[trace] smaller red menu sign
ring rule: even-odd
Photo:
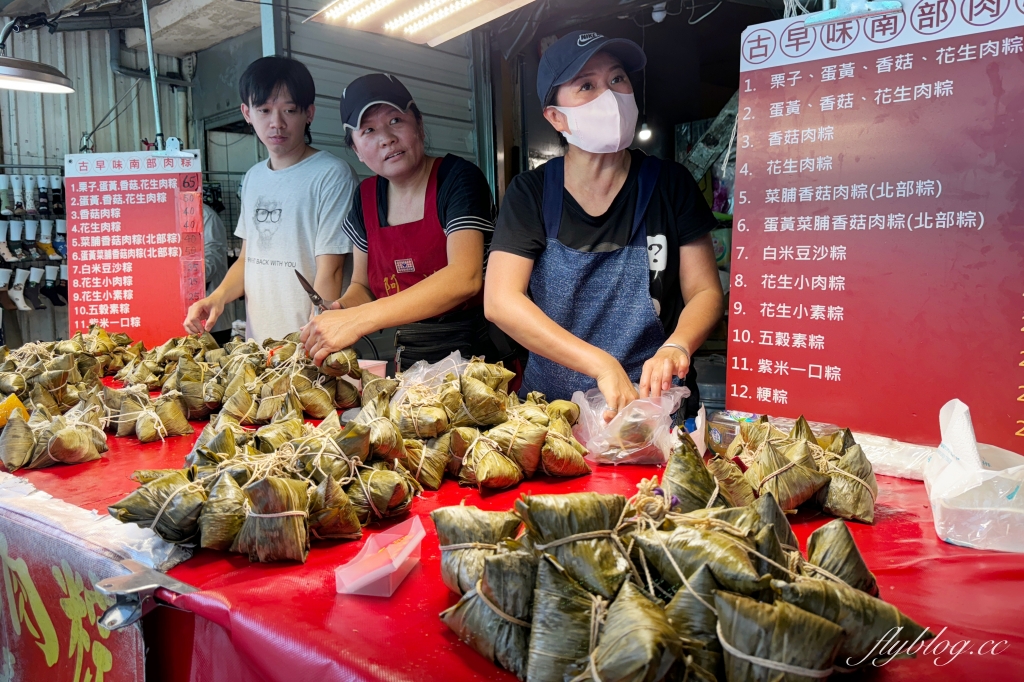
[[[197,151],[192,158],[164,157],[155,152],[66,155],[69,289],[69,322],[71,335],[96,323],[111,332],[124,332],[151,347],[183,333],[182,322],[189,306],[205,294],[201,169]]]

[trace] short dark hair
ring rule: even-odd
[[[239,92],[242,103],[248,106],[258,106],[266,103],[281,86],[286,87],[296,105],[304,111],[314,104],[316,94],[314,81],[307,67],[298,60],[277,56],[270,56],[255,60],[246,69],[239,81]]]
[[[412,112],[417,123],[423,131],[423,116],[415,102],[410,103],[408,111]],[[350,149],[354,149],[353,130],[346,128],[344,141],[346,146]],[[371,115],[384,106],[393,106],[389,104],[382,103],[373,106],[367,109],[363,116]]]

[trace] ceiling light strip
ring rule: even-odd
[[[384,29],[389,31],[399,29],[405,26],[411,22],[446,4],[452,0],[431,0],[423,3],[409,11],[384,24]]]
[[[374,1],[355,12],[349,17],[348,22],[353,25],[358,23],[375,14],[379,11],[394,3],[397,0],[374,0]]]
[[[339,0],[326,10],[326,16],[330,19],[337,19],[342,17],[366,2],[366,0]]]
[[[479,0],[456,0],[455,2],[440,9],[406,27],[404,32],[409,35],[415,34],[421,30],[441,21],[461,10],[477,2]]]

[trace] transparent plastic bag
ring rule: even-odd
[[[590,451],[586,459],[599,464],[664,464],[672,447],[672,414],[678,410],[682,400],[689,396],[689,389],[685,387],[672,387],[658,399],[651,398],[634,400],[605,424],[603,415],[608,406],[598,388],[590,389],[586,394],[580,391],[575,392],[571,400],[580,407],[580,417],[574,429],[574,436]]]
[[[391,405],[400,405],[405,395],[411,387],[416,386],[432,389],[438,389],[444,382],[445,377],[450,374],[460,377],[470,361],[463,358],[457,349],[448,356],[437,362],[431,364],[424,360],[416,362],[405,371],[398,375],[400,384],[391,401]]]
[[[990,445],[977,443],[968,406],[955,398],[940,409],[942,443],[927,460],[924,467],[924,481],[931,503],[936,533],[940,539],[950,543],[974,548],[1024,553],[1024,496],[1020,493],[1024,480],[1024,456]]]

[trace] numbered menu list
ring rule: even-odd
[[[959,7],[950,3],[919,3],[908,19],[902,12],[811,27],[789,19],[748,30],[743,49],[748,68],[741,74],[733,264],[731,288],[728,405],[731,409],[819,419],[921,443],[938,440],[938,408],[954,396],[969,403],[981,439],[1020,450],[1018,387],[1024,376],[1013,376],[1020,362],[1024,283],[1024,192],[1019,181],[1024,150],[1015,116],[1024,92],[1024,30],[1017,28],[941,38],[931,29],[945,21],[948,28]],[[884,38],[905,32],[903,43],[887,49]],[[845,51],[858,39],[871,47]],[[774,65],[756,69],[757,59]]]
[[[151,347],[183,333],[182,322],[189,305],[205,295],[201,173],[198,158],[161,157],[151,153],[139,153],[70,155],[66,159],[69,289],[69,320],[72,334],[96,323],[111,332],[122,331]]]

